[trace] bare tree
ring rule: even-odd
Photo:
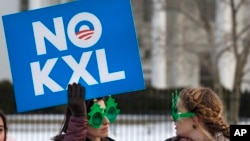
[[[167,10],[171,11],[175,11],[182,15],[190,21],[197,27],[205,32],[205,37],[207,41],[208,50],[210,55],[210,60],[203,60],[208,66],[210,74],[211,74],[213,87],[222,99],[225,99],[225,94],[223,90],[223,86],[220,79],[220,71],[218,67],[218,61],[224,54],[229,52],[233,54],[235,62],[235,72],[232,77],[234,78],[231,94],[229,96],[230,101],[224,101],[225,105],[224,105],[227,115],[227,117],[230,123],[234,124],[238,122],[241,94],[241,87],[244,80],[243,78],[249,69],[247,69],[247,61],[250,55],[250,25],[249,21],[244,25],[239,19],[239,11],[245,7],[243,6],[247,6],[248,0],[219,0],[215,1],[207,0],[191,0],[194,5],[195,3],[198,13],[198,15],[192,13],[186,10],[181,3],[184,1],[178,1],[179,5],[172,5],[167,7]],[[211,14],[215,14],[214,17],[216,17],[216,13],[218,14],[216,7],[219,8],[218,5],[211,6],[211,4],[218,4],[218,1],[222,3],[230,9],[231,28],[230,32],[223,34],[220,38],[217,33],[219,29],[216,25],[215,19],[211,20]],[[219,39],[218,38],[224,41],[219,44],[215,41]],[[218,49],[218,46],[222,46],[222,48]]]
[[[28,0],[21,0],[20,3],[20,11],[24,11],[28,10]]]
[[[233,52],[235,57],[236,63],[236,67],[234,77],[233,89],[233,93],[231,95],[230,111],[230,115],[229,115],[231,123],[237,123],[238,121],[239,110],[240,106],[241,92],[241,87],[243,80],[244,75],[248,57],[249,57],[250,47],[250,31],[249,29],[250,23],[243,28],[243,31],[238,32],[238,25],[237,16],[238,18],[240,8],[248,1],[246,0],[241,0],[238,4],[238,5],[235,4],[235,0],[230,0],[230,5],[232,17],[232,31],[231,35]],[[247,36],[244,36],[243,32],[245,32]]]

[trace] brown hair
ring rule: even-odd
[[[4,141],[8,140],[7,139],[7,129],[8,131],[7,124],[7,120],[4,112],[0,109],[0,117],[1,117],[3,121],[5,134],[4,135]]]
[[[216,133],[221,132],[222,132],[225,137],[230,138],[230,130],[229,126],[225,121],[222,116],[223,112],[223,107],[222,102],[218,96],[214,91],[209,88],[203,87],[199,87],[197,88],[187,88],[182,90],[179,95],[180,99],[182,99],[184,105],[187,109],[188,111],[193,112],[194,112],[199,119],[203,122],[206,127],[205,127],[212,136],[215,136]]]

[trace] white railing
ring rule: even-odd
[[[173,122],[169,121],[169,116],[153,115],[119,115],[116,123],[110,125],[110,137],[111,137],[118,141],[129,141],[127,140],[136,141],[144,140],[147,141],[164,141],[164,139],[174,135],[175,133],[173,126]],[[6,115],[9,122],[9,128],[8,137],[9,135],[8,141],[50,141],[50,138],[56,135],[61,127],[61,124],[63,120],[63,115]]]

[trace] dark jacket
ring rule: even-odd
[[[87,131],[88,122],[87,120],[82,118],[83,117],[77,117],[71,116],[67,130],[67,133],[56,136],[53,140],[56,141],[90,141],[87,137],[86,139]],[[108,137],[104,138],[106,139],[102,139],[102,141],[116,141]]]
[[[165,140],[166,141],[193,141],[191,139],[187,138],[185,138],[177,136],[178,137],[172,137]],[[229,141],[231,140],[227,138],[221,133],[216,133],[215,137],[216,141]]]
[[[178,137],[172,137],[165,140],[166,141],[192,141],[192,140],[188,138]]]

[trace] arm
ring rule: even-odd
[[[70,118],[66,132],[64,139],[64,141],[85,141],[86,136],[87,132],[87,128],[88,124],[87,118],[86,107],[84,98],[85,94],[85,88],[78,84],[74,83],[69,85],[68,86],[68,105],[72,114],[72,115]]]
[[[77,117],[75,116],[71,116],[68,127],[67,132],[65,135],[64,141],[85,141],[87,133],[87,130],[88,122],[85,118],[81,116]]]

